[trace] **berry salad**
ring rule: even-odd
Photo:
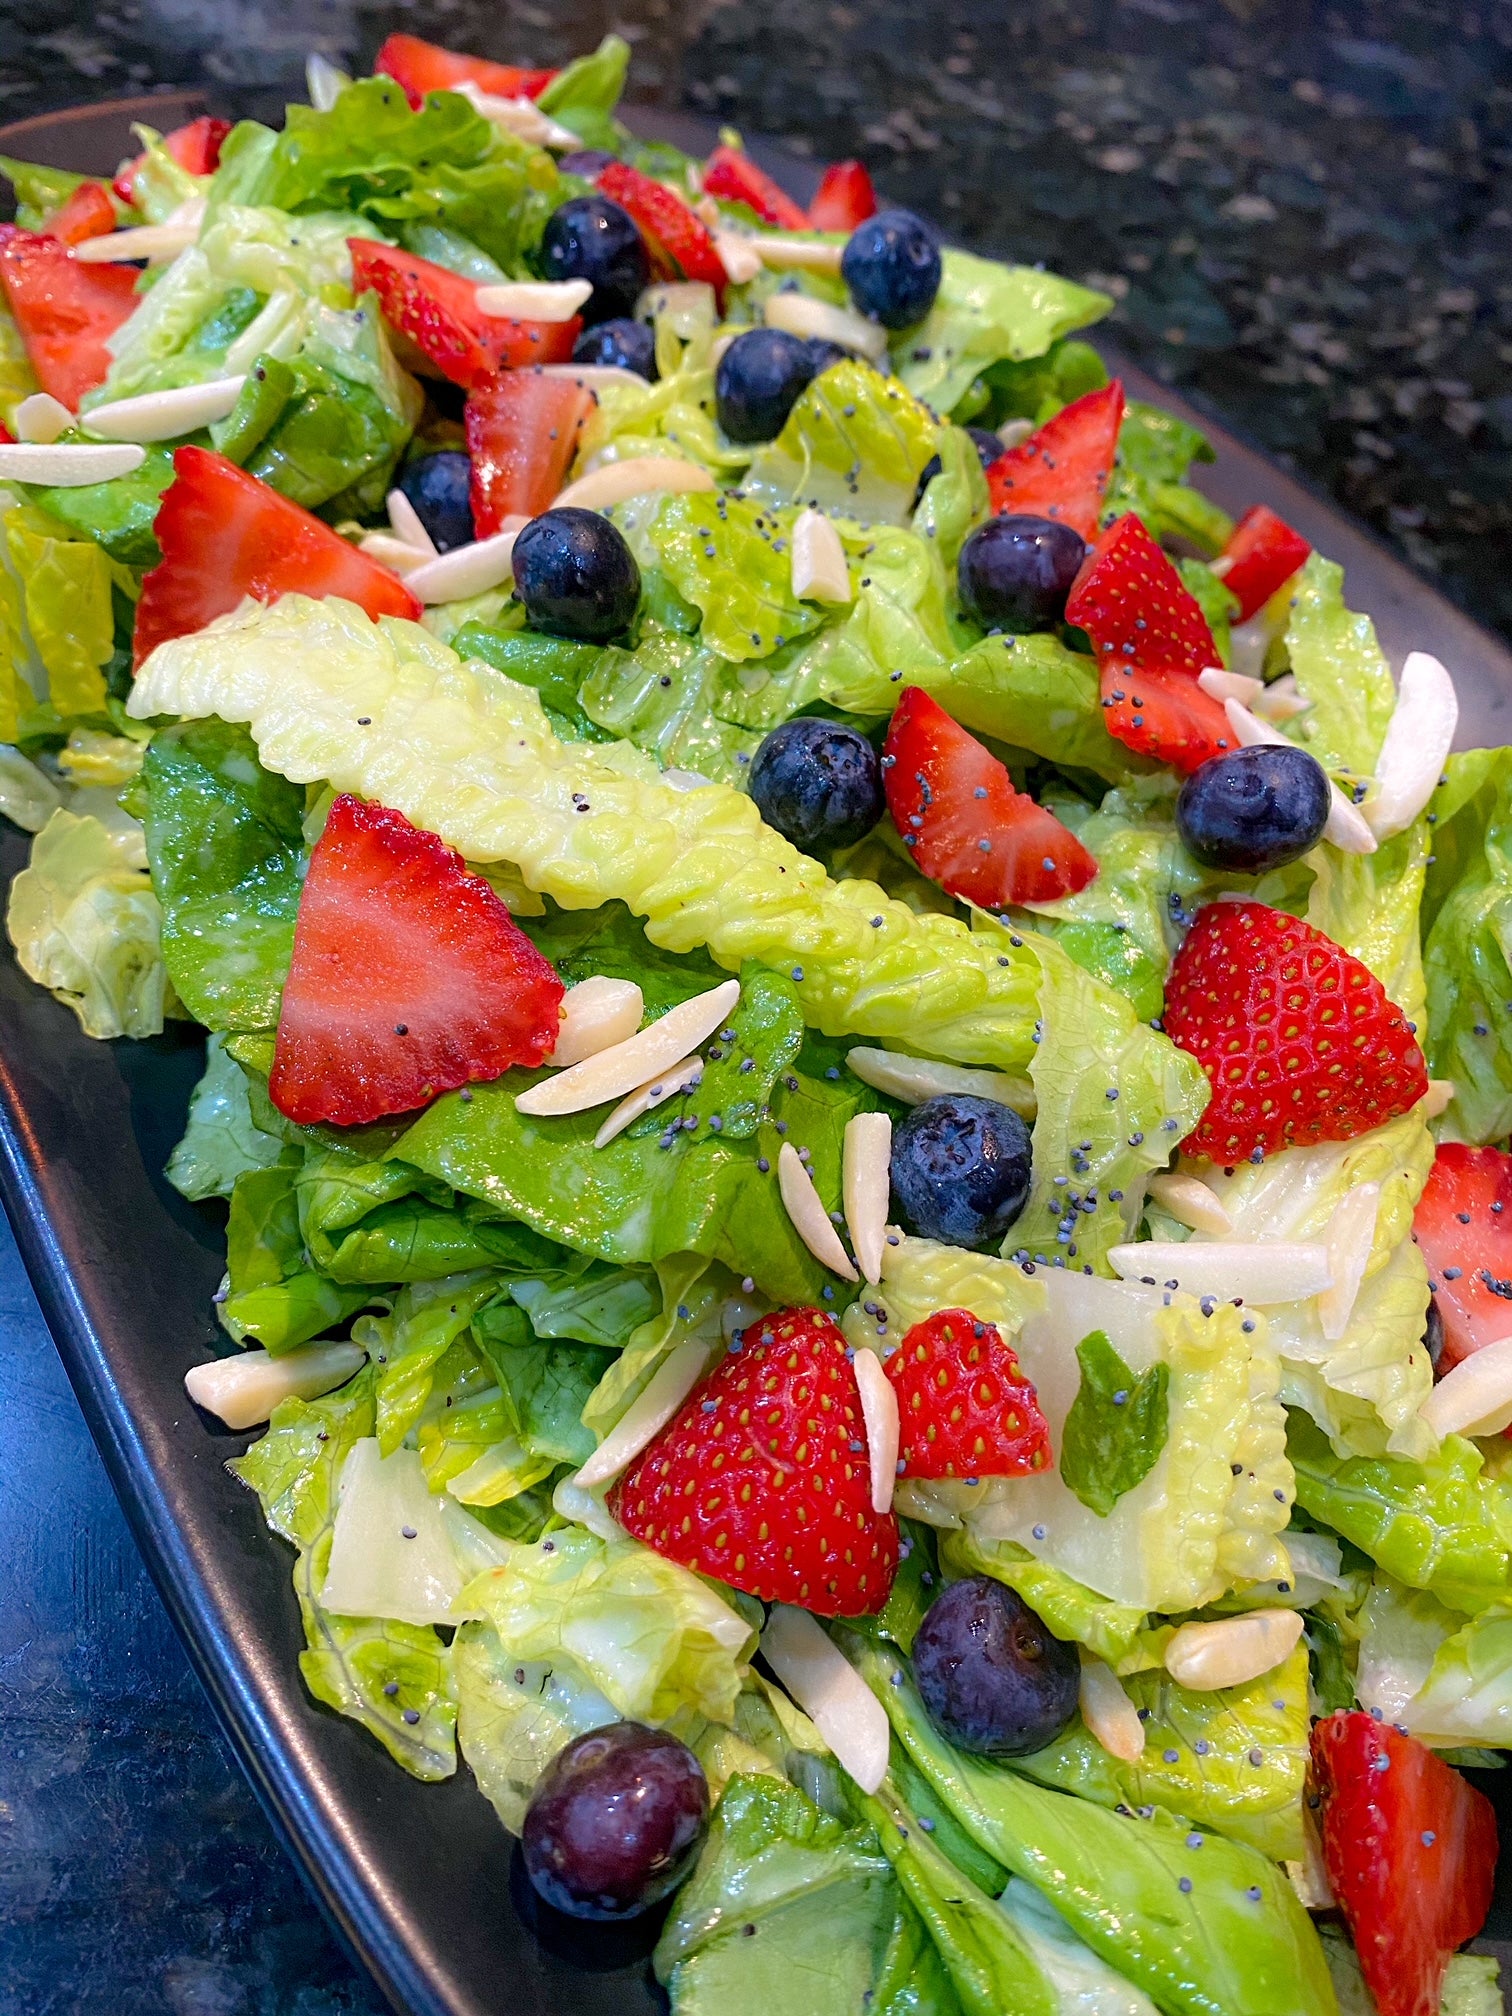
[[[310,1691],[424,1781],[471,1767],[547,1908],[585,1920],[638,1918],[679,2016],[1369,2016],[1491,2016],[1496,1962],[1469,1952],[1491,1903],[1497,1826],[1479,1780],[1512,1739],[1512,750],[1455,753],[1451,673],[1420,651],[1392,672],[1337,567],[1264,506],[1233,522],[1187,480],[1210,450],[1192,426],[1128,397],[1081,335],[1110,302],[1054,273],[958,252],[843,161],[802,208],[728,134],[706,161],[638,140],[615,116],[628,51],[616,37],[561,71],[515,68],[394,35],[361,79],[318,60],[283,129],[206,120],[141,142],[111,184],[10,161],[18,221],[0,229],[0,806],[36,836],[7,908],[20,965],[101,1040],[203,1024],[207,1059],[167,1178],[226,1222],[221,1354],[188,1370],[189,1396],[249,1443],[233,1463],[293,1566],[288,1647]]]

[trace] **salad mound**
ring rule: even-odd
[[[1263,505],[1233,523],[1189,481],[1209,446],[1185,423],[1128,397],[1080,334],[1112,304],[1055,274],[960,253],[840,162],[804,209],[727,134],[706,162],[637,139],[616,116],[629,51],[616,36],[560,71],[515,68],[396,34],[355,80],[318,58],[283,129],[208,120],[142,142],[111,184],[11,161],[18,216],[0,235],[0,810],[36,836],[6,913],[20,964],[101,1040],[201,1024],[207,1060],[168,1179],[226,1214],[221,1355],[187,1369],[188,1394],[249,1442],[232,1466],[293,1556],[305,1684],[424,1781],[470,1766],[548,1906],[605,1921],[664,1910],[654,1966],[680,2016],[781,1999],[804,2016],[1490,2016],[1496,1963],[1464,1952],[1490,1909],[1496,1821],[1470,1776],[1512,1743],[1512,1232],[1512,957],[1503,900],[1508,751],[1453,753],[1453,681],[1423,652],[1393,674],[1335,566]]]

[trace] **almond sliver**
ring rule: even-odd
[[[1438,784],[1457,727],[1458,703],[1453,681],[1444,665],[1430,654],[1414,650],[1403,663],[1396,706],[1389,723],[1376,768],[1376,791],[1363,812],[1377,838],[1383,840],[1409,827],[1426,806]]]
[[[548,1061],[555,1067],[566,1068],[628,1039],[638,1031],[644,1011],[643,991],[635,982],[596,974],[568,988],[560,1006],[561,1024],[556,1042]]]
[[[1037,1115],[1037,1099],[1031,1081],[992,1071],[960,1066],[933,1059],[922,1059],[873,1047],[857,1046],[847,1053],[847,1067],[867,1085],[912,1106],[941,1095],[960,1094],[983,1097],[1008,1106],[1031,1122]]]
[[[1222,1239],[1235,1229],[1230,1215],[1212,1189],[1198,1178],[1181,1172],[1152,1176],[1148,1186],[1149,1197],[1163,1210],[1190,1228]]]
[[[831,243],[816,239],[790,238],[775,236],[762,236],[751,240],[741,241],[753,245],[759,264],[771,270],[803,270],[839,274],[845,248],[843,243]]]
[[[1441,1438],[1452,1433],[1470,1436],[1494,1436],[1512,1424],[1512,1336],[1484,1346],[1459,1362],[1435,1385],[1419,1411],[1421,1416]]]
[[[846,1125],[843,1140],[843,1203],[852,1245],[863,1280],[873,1283],[880,1281],[890,1195],[890,1163],[892,1128],[890,1117],[882,1113],[864,1113],[855,1115]]]
[[[1332,1285],[1318,1297],[1318,1314],[1326,1340],[1336,1343],[1345,1333],[1370,1257],[1376,1229],[1380,1191],[1379,1183],[1361,1183],[1349,1191],[1336,1207],[1326,1233]]]
[[[823,513],[811,507],[803,510],[794,524],[791,539],[791,583],[794,597],[834,604],[848,603],[852,598],[851,583],[843,544],[833,522]]]
[[[1197,1296],[1212,1295],[1222,1300],[1237,1299],[1260,1306],[1311,1298],[1331,1286],[1328,1247],[1321,1243],[1274,1241],[1244,1242],[1216,1241],[1146,1242],[1115,1245],[1107,1258],[1121,1279],[1174,1288]]]
[[[824,1265],[844,1279],[856,1281],[858,1277],[831,1220],[826,1213],[812,1178],[792,1143],[784,1141],[778,1157],[778,1174],[781,1197],[790,1220],[809,1251]]]
[[[1081,1670],[1079,1705],[1084,1725],[1105,1751],[1122,1762],[1134,1763],[1142,1756],[1145,1745],[1145,1732],[1136,1707],[1115,1672],[1108,1664],[1084,1648],[1080,1652]]]
[[[551,508],[575,507],[600,511],[635,496],[658,492],[689,493],[714,490],[714,479],[706,469],[686,459],[668,456],[642,456],[607,462],[566,486],[556,497]]]
[[[512,551],[519,527],[464,545],[409,570],[405,583],[422,602],[431,605],[469,598],[487,591],[512,578]]]
[[[75,424],[75,415],[59,400],[47,393],[38,392],[22,400],[16,408],[13,417],[16,441],[29,444],[51,444]]]
[[[90,433],[105,440],[148,444],[175,439],[228,416],[237,404],[246,378],[241,375],[160,391],[96,406],[81,417],[81,425]]]
[[[263,1350],[254,1350],[193,1366],[184,1377],[189,1399],[236,1431],[266,1423],[275,1407],[287,1398],[313,1400],[343,1384],[366,1362],[366,1352],[358,1345],[344,1342],[314,1346],[274,1356]]]
[[[677,1006],[647,1028],[517,1095],[516,1110],[527,1115],[559,1115],[578,1112],[615,1100],[648,1084],[659,1072],[670,1070],[713,1033],[734,1009],[739,997],[739,981],[732,979]]]
[[[1221,703],[1231,699],[1246,707],[1251,707],[1264,690],[1263,683],[1260,679],[1228,671],[1220,667],[1209,667],[1200,672],[1197,682],[1200,688]]]
[[[881,1516],[891,1511],[896,1481],[901,1422],[896,1394],[875,1351],[864,1347],[856,1350],[852,1359],[867,1439],[871,1479],[872,1509]]]
[[[806,339],[828,340],[877,363],[887,352],[887,331],[882,325],[868,321],[853,312],[799,293],[777,293],[768,298],[763,311],[766,325]]]
[[[491,318],[552,323],[569,321],[593,293],[591,283],[580,278],[554,282],[509,282],[480,285],[476,291],[475,304],[480,313]]]
[[[1211,1622],[1183,1624],[1166,1644],[1165,1667],[1179,1685],[1194,1691],[1213,1691],[1244,1685],[1275,1669],[1295,1649],[1304,1628],[1301,1613],[1287,1609],[1269,1609]]]
[[[133,443],[55,443],[47,444],[0,444],[0,482],[13,481],[56,487],[84,487],[133,473],[145,459],[145,448]]]
[[[396,538],[416,549],[422,558],[431,559],[439,557],[439,552],[410,498],[402,489],[396,488],[387,493],[386,506],[389,523]]]
[[[701,1081],[704,1060],[696,1052],[668,1071],[658,1073],[653,1081],[637,1089],[618,1104],[600,1127],[594,1138],[594,1148],[603,1148],[644,1114]]]
[[[890,1747],[890,1724],[881,1702],[811,1614],[780,1603],[772,1608],[761,1641],[761,1650],[780,1682],[812,1720],[842,1766],[866,1793],[876,1792],[887,1772]]]
[[[710,1348],[706,1340],[690,1339],[676,1345],[593,1455],[584,1463],[573,1480],[580,1487],[593,1488],[611,1481],[623,1471],[674,1417],[705,1371]]]

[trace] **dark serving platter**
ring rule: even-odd
[[[203,1061],[202,1042],[181,1024],[146,1043],[88,1041],[69,1012],[22,976],[7,943],[0,958],[0,1192],[59,1353],[147,1564],[239,1759],[281,1839],[340,1935],[402,2016],[633,2016],[665,2008],[634,1934],[578,1933],[538,1922],[510,1843],[464,1766],[442,1787],[409,1781],[362,1730],[309,1699],[295,1664],[302,1639],[288,1549],[266,1532],[257,1503],[222,1467],[254,1438],[216,1430],[185,1398],[182,1375],[215,1347],[211,1298],[224,1268],[221,1212],[185,1203],[161,1176]],[[1459,683],[1462,746],[1512,740],[1512,653],[1317,496],[1107,349],[1131,389],[1201,424],[1218,453],[1201,486],[1229,509],[1266,501],[1348,569],[1351,605],[1371,612],[1393,664],[1416,646],[1440,655]],[[133,118],[166,128],[208,109],[200,93],[170,93],[65,112],[0,129],[0,152],[107,175],[130,149]],[[1506,1855],[1484,1947],[1512,1963],[1512,1855]],[[705,150],[714,136],[701,121],[640,113],[639,130]],[[10,828],[0,834],[0,885],[25,864],[28,838]],[[1512,1773],[1481,1775],[1512,1844]],[[813,177],[801,163],[768,154],[767,161],[803,197]]]

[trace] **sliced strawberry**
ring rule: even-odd
[[[859,1393],[836,1318],[811,1308],[781,1310],[752,1324],[613,1488],[610,1509],[624,1527],[659,1553],[766,1602],[787,1602],[824,1616],[857,1616],[874,1612],[885,1602],[898,1564],[899,1535],[895,1515],[874,1513]]]
[[[144,578],[135,624],[134,655],[138,667],[160,642],[195,631],[249,597],[270,603],[286,593],[341,596],[363,607],[370,616],[393,615],[418,620],[423,608],[398,577],[337,535],[328,525],[220,455],[196,446],[183,446],[174,455],[175,479],[164,495],[153,527],[163,558]]]
[[[1427,1091],[1426,1065],[1414,1035],[1373,974],[1352,955],[1305,922],[1256,902],[1216,901],[1203,906],[1173,963],[1167,985],[1163,1025],[1169,1038],[1200,1062],[1212,1086],[1212,1102],[1184,1147],[1227,1166],[1290,1146],[1351,1139],[1410,1109]]]
[[[848,159],[827,166],[809,210],[806,219],[810,228],[823,231],[850,231],[877,212],[877,199],[869,172],[859,160]]]
[[[1438,1146],[1433,1167],[1414,1213],[1413,1236],[1422,1248],[1443,1329],[1443,1346],[1439,1368],[1443,1373],[1475,1351],[1512,1335],[1512,1156],[1493,1148],[1446,1142]]]
[[[1194,679],[1204,670],[1222,663],[1204,614],[1171,562],[1136,515],[1126,513],[1103,533],[1077,575],[1067,602],[1066,621],[1087,631],[1101,663],[1114,659],[1123,670],[1155,668],[1185,673]]]
[[[106,342],[137,306],[135,268],[79,264],[57,237],[30,233],[11,225],[0,225],[0,280],[40,387],[75,412],[82,396],[103,382],[112,360]]]
[[[676,192],[621,161],[611,162],[598,177],[598,191],[619,204],[630,215],[644,237],[655,274],[662,279],[708,282],[721,300],[729,279],[709,230]]]
[[[1499,1832],[1492,1803],[1423,1743],[1359,1710],[1332,1714],[1315,1723],[1310,1743],[1326,1872],[1358,1952],[1361,1970],[1379,2016],[1438,2016],[1444,1974],[1451,1954],[1481,1931],[1491,1907]]]
[[[1239,602],[1238,621],[1248,621],[1305,562],[1312,550],[1308,542],[1268,507],[1256,504],[1243,514],[1213,568]]]
[[[1060,520],[1072,526],[1088,542],[1095,541],[1124,411],[1124,393],[1121,381],[1116,379],[1070,403],[1021,443],[1006,449],[985,471],[994,511]]]
[[[892,819],[919,869],[951,894],[986,909],[1054,900],[1084,888],[1098,874],[1096,858],[1049,812],[1015,789],[1006,767],[921,688],[906,687],[890,725],[883,758],[884,787]]]
[[[486,880],[467,871],[461,857],[431,832],[416,829],[396,811],[343,794],[335,800],[311,858],[298,909],[292,959],[281,1006],[269,1092],[280,1112],[298,1123],[363,1124],[425,1105],[441,1093],[541,1062],[558,1039],[563,985],[552,966],[521,931]]]
[[[582,321],[576,317],[552,324],[489,316],[477,308],[477,284],[405,250],[354,237],[347,242],[352,255],[354,291],[375,291],[387,323],[410,339],[445,378],[470,389],[485,385],[501,368],[570,361]]]
[[[883,1368],[897,1395],[900,1420],[899,1458],[908,1476],[917,1479],[1016,1477],[1040,1472],[1051,1462],[1050,1435],[1033,1385],[1023,1374],[1017,1358],[996,1327],[959,1308],[940,1312],[913,1326]]]
[[[48,215],[44,223],[44,233],[71,247],[88,239],[109,234],[116,228],[116,213],[105,185],[95,180],[80,183],[57,209]]]
[[[471,498],[476,535],[482,539],[500,530],[507,516],[533,517],[548,508],[561,489],[575,454],[581,429],[595,406],[594,394],[576,381],[531,370],[505,371],[468,397],[465,414],[466,440],[472,463]]]
[[[383,42],[374,63],[374,74],[389,76],[402,86],[413,108],[418,109],[429,91],[453,90],[468,82],[492,97],[537,99],[558,73],[551,69],[522,68],[455,52],[407,34],[394,33]]]
[[[160,144],[179,167],[196,176],[208,176],[216,171],[222,146],[232,127],[233,121],[203,115],[195,120],[166,134]],[[131,158],[119,168],[112,185],[116,195],[124,204],[134,203],[136,174],[147,158],[144,154]]]
[[[742,150],[721,144],[709,155],[703,176],[704,192],[723,201],[743,203],[767,223],[785,230],[802,230],[808,227],[809,219],[801,207]]]
[[[1133,750],[1187,774],[1234,744],[1224,707],[1184,673],[1151,669],[1136,674],[1120,663],[1104,663],[1101,674],[1102,701],[1107,732]]]

